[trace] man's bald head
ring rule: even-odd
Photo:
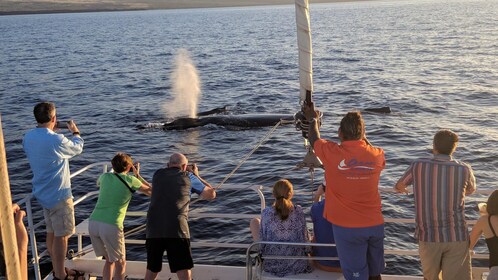
[[[183,170],[187,168],[186,167],[188,163],[186,156],[180,153],[175,153],[171,155],[168,163],[168,167],[177,167]]]

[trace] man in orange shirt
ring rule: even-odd
[[[381,210],[381,200],[378,188],[380,174],[385,166],[384,153],[382,149],[371,145],[366,138],[364,120],[359,112],[349,112],[341,121],[338,132],[341,144],[321,139],[317,122],[319,112],[315,110],[314,103],[304,106],[305,116],[310,123],[308,137],[315,153],[322,162],[325,169],[325,178],[328,183],[326,190],[324,216],[333,226],[333,230],[340,263],[345,279],[350,280],[372,280],[380,279],[385,266],[383,242],[384,236],[384,222]]]

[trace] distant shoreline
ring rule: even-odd
[[[215,8],[226,7],[242,7],[272,5],[288,5],[295,4],[293,0],[192,0],[114,0],[103,3],[98,0],[68,0],[58,1],[57,4],[50,0],[26,1],[21,2],[17,0],[0,0],[0,16],[5,15],[53,14],[56,13],[74,13],[97,12],[129,11],[146,10],[171,9]],[[347,2],[364,1],[373,1],[371,0],[311,0],[310,5],[321,3]]]
[[[153,9],[65,9],[67,10],[62,9],[60,10],[33,10],[11,11],[0,11],[0,16],[19,15],[24,15],[47,14],[52,14],[73,13],[84,13],[105,12],[109,12],[132,11],[155,10]]]

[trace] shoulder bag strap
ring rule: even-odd
[[[116,173],[114,173],[120,181],[124,182],[123,183],[129,190],[132,194],[136,192],[136,191],[129,186],[126,181],[125,181]]]

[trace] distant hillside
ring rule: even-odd
[[[294,0],[34,0],[30,1],[16,0],[0,0],[0,15],[17,14],[42,13],[75,12],[110,11],[133,10],[162,9],[189,8],[229,7],[245,6],[270,5],[280,5],[293,4]],[[344,1],[352,1],[350,0],[313,0],[309,3],[339,2]]]

